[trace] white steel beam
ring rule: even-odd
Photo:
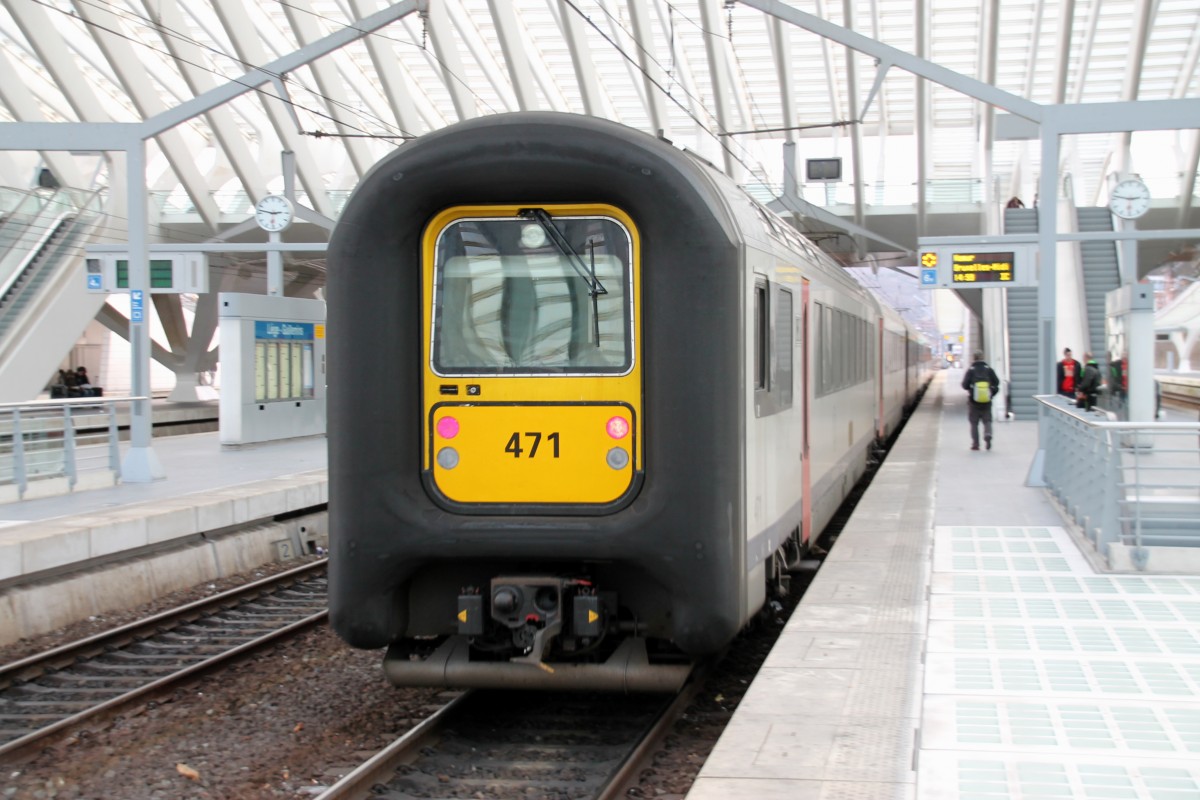
[[[108,121],[112,118],[93,89],[80,74],[70,49],[56,32],[56,28],[42,5],[31,2],[5,3],[5,8],[12,17],[42,63],[80,120],[88,122]]]
[[[676,79],[682,87],[685,98],[681,103],[694,123],[696,142],[711,141],[710,132],[706,126],[712,116],[711,111],[701,104],[693,70],[686,49],[679,45],[678,38],[671,33],[674,26],[675,8],[666,0],[655,0],[660,24],[668,38],[671,49],[670,54],[676,74]],[[668,82],[668,90],[673,90],[673,84]],[[677,96],[672,92],[671,97]]]
[[[703,29],[703,35],[708,61],[712,91],[712,103],[714,107],[718,126],[718,132],[723,133],[731,131],[729,101],[731,89],[728,79],[729,72],[727,60],[727,50],[717,34],[721,25],[720,9],[717,0],[699,0]],[[730,148],[726,145],[723,149],[725,171],[731,178],[738,179],[739,170]]]
[[[428,0],[404,0],[346,26],[299,50],[268,62],[265,49],[241,3],[230,0],[212,0],[214,9],[237,52],[238,59],[245,63],[261,65],[222,85],[147,122],[149,136],[170,128],[250,91],[269,92],[267,85],[282,76],[369,34],[413,12],[426,7]]]
[[[802,184],[797,173],[798,166],[795,142],[796,138],[793,128],[798,125],[794,96],[795,88],[790,67],[791,53],[789,28],[785,28],[781,19],[764,15],[763,19],[766,25],[779,87],[781,107],[781,124],[785,129],[782,159],[783,163],[783,195],[789,197],[800,197]]]
[[[145,66],[133,50],[131,40],[115,33],[123,27],[122,19],[107,10],[76,0],[74,6],[79,17],[92,28],[93,37],[116,77],[143,118],[149,118],[167,109],[149,77]],[[220,210],[210,193],[206,180],[195,165],[195,148],[185,141],[185,131],[169,130],[158,135],[157,142],[176,177],[192,202],[204,224],[213,232],[219,229]]]
[[[666,74],[652,56],[655,51],[653,40],[652,25],[646,0],[626,0],[631,20],[633,36],[638,48],[638,60],[643,73],[643,82],[647,113],[650,121],[652,132],[661,134],[669,139],[671,135],[671,127],[661,87],[665,87],[667,80]]]
[[[924,77],[918,74],[913,76],[915,84],[914,109],[914,126],[917,148],[917,215],[917,236],[925,235],[927,231],[929,154],[930,154],[930,87]],[[929,14],[928,0],[914,0],[914,44],[917,57],[923,59],[928,58],[930,47]]]
[[[446,3],[454,26],[463,42],[485,76],[492,89],[503,104],[505,111],[513,111],[521,108],[514,89],[514,83],[505,78],[506,68],[496,57],[486,42],[474,18],[466,10],[456,3]]]
[[[520,31],[520,24],[510,0],[488,0],[497,36],[506,64],[517,106],[521,110],[531,110],[538,108],[536,82],[529,61]]]
[[[22,80],[0,80],[0,101],[17,121],[45,121],[37,99]],[[61,186],[76,188],[87,188],[82,177],[71,158],[59,151],[41,151],[39,154]],[[18,73],[16,67],[2,50],[0,53],[0,73],[15,77]]]
[[[267,53],[244,5],[238,0],[213,0],[213,9],[242,63],[263,65],[233,82],[227,83],[205,93],[173,110],[150,121],[157,125],[171,127],[250,91],[257,90],[258,97],[283,150],[289,150],[295,153],[299,178],[315,210],[327,216],[334,215],[334,209],[327,197],[322,172],[307,142],[299,135],[294,122],[286,107],[287,99],[280,97],[271,82],[274,76],[283,74],[303,64],[297,60],[276,59],[268,63]],[[259,152],[260,163],[266,163],[268,154]]]
[[[324,102],[325,109],[341,137],[341,142],[356,173],[360,178],[376,161],[363,139],[354,137],[369,132],[346,108],[350,100],[335,63],[337,53],[331,53],[329,58],[315,59],[308,64]],[[309,0],[291,0],[281,4],[302,49],[322,39],[325,33],[317,23]]]
[[[1133,23],[1126,60],[1121,96],[1121,101],[1135,101],[1138,95],[1151,24],[1157,0],[1136,0]],[[1127,172],[1133,169],[1132,158],[1129,150],[1132,136],[1131,132],[1122,132],[1117,135],[1114,145],[1117,172]]]
[[[605,116],[605,109],[602,93],[589,50],[587,39],[582,28],[582,23],[571,0],[558,0],[559,20],[563,35],[568,45],[580,90],[585,113],[594,116]]]
[[[983,188],[981,214],[984,220],[988,219],[994,174],[993,169],[996,109],[992,105],[977,101],[973,107],[979,119],[980,158],[977,167]],[[980,53],[980,74],[986,83],[995,84],[997,75],[1000,5],[1000,0],[985,0],[981,12],[982,29]],[[985,222],[983,229],[989,232],[988,227]]]
[[[851,146],[851,160],[853,176],[854,214],[855,224],[860,227],[864,226],[866,213],[865,209],[864,186],[862,175],[862,131],[860,123],[851,126],[850,134]],[[847,101],[850,120],[860,120],[857,108],[858,94],[856,52],[846,47],[845,52],[847,75]],[[843,0],[843,18],[848,29],[852,28],[854,21],[854,0]],[[860,236],[854,239],[856,253],[860,258],[863,254],[863,242]]]
[[[796,9],[778,0],[738,0],[743,4],[779,17],[790,23],[874,57],[959,92],[1036,121],[1040,119],[1041,107],[1036,103],[933,63],[918,55],[910,54]],[[924,39],[928,35],[919,31],[918,36]],[[923,10],[922,17],[929,12]]]
[[[419,135],[422,131],[422,118],[429,129],[440,127],[446,123],[440,112],[435,112],[435,117],[419,111],[409,87],[416,87],[416,83],[396,55],[387,39],[368,35],[365,39],[365,44],[385,96],[401,130],[408,134]],[[366,0],[349,0],[350,7],[355,16],[360,19],[366,17]],[[428,107],[432,110],[432,105],[426,99]]]
[[[266,180],[255,162],[231,110],[224,105],[208,111],[206,118],[221,151],[228,160],[241,185],[252,198],[266,193]],[[184,80],[195,96],[216,87],[215,75],[199,66],[208,60],[204,50],[192,40],[174,36],[163,36],[163,43],[174,58]],[[186,30],[186,20],[175,3],[158,3],[153,0],[142,0],[147,16],[169,31]]]
[[[465,74],[463,62],[454,37],[451,20],[446,5],[447,0],[439,0],[430,4],[428,14],[429,37],[438,61],[443,78],[456,112],[460,120],[470,119],[477,116],[474,98],[465,83]]]

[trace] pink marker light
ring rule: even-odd
[[[606,427],[606,431],[610,437],[618,440],[623,438],[628,435],[630,428],[629,424],[623,417],[615,416],[608,420]]]
[[[436,429],[439,436],[444,439],[453,439],[458,435],[460,428],[458,421],[453,417],[447,416],[438,420],[436,424]]]

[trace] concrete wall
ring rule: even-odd
[[[326,512],[319,512],[280,522],[273,522],[222,535],[188,538],[186,542],[168,549],[56,576],[51,576],[7,589],[0,596],[0,645],[52,631],[84,619],[149,603],[165,594],[251,570],[264,564],[297,556],[296,546],[310,551],[313,546],[328,547]]]

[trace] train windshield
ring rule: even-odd
[[[434,274],[433,367],[438,374],[624,374],[632,368],[631,240],[627,230],[616,220],[604,217],[545,217],[545,224],[531,218],[460,219],[449,224],[438,236]],[[544,224],[554,225],[549,235]]]

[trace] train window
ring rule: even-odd
[[[779,409],[790,408],[792,404],[794,347],[793,342],[793,297],[791,291],[782,288],[778,290],[775,321],[775,374],[776,402]]]
[[[768,335],[769,327],[767,298],[769,289],[764,281],[758,281],[755,286],[754,295],[754,317],[755,323],[754,346],[754,385],[756,390],[767,390],[768,362],[770,354]]]
[[[460,219],[449,224],[439,235],[436,249],[432,363],[437,374],[623,374],[632,368],[631,237],[618,221],[603,217],[554,217],[552,223],[567,245],[562,250],[536,222],[521,218]]]
[[[755,409],[757,418],[773,415],[792,406],[794,373],[794,304],[792,291],[770,284],[764,279],[758,279],[754,288],[754,331],[753,342]]]

